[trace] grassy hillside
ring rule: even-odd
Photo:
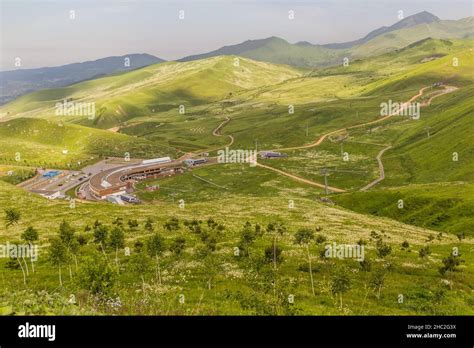
[[[0,128],[0,214],[0,243],[17,241],[29,225],[39,230],[40,255],[34,271],[24,277],[19,259],[0,259],[0,272],[5,283],[0,293],[0,314],[114,314],[203,315],[222,314],[293,315],[412,315],[416,314],[473,315],[472,285],[474,278],[472,247],[473,182],[472,99],[472,40],[433,40],[429,39],[391,53],[337,67],[311,72],[229,56],[180,63],[170,62],[58,89],[32,93],[3,107]],[[289,157],[259,161],[263,164],[322,184],[321,167],[330,168],[329,184],[351,192],[329,196],[339,207],[321,199],[322,189],[264,168],[237,164],[221,164],[192,169],[181,175],[144,181],[137,184],[137,193],[144,204],[119,206],[104,202],[78,202],[74,208],[64,201],[49,201],[13,186],[36,166],[79,167],[102,156],[123,156],[126,151],[133,157],[177,156],[188,151],[208,151],[212,154],[232,141],[232,149],[282,149]],[[380,119],[381,102],[406,102],[423,88],[440,81],[458,88],[422,107],[419,121],[396,115],[382,122],[350,128]],[[59,287],[58,266],[49,261],[48,250],[63,218],[76,230],[76,241],[62,265],[63,286]],[[51,107],[63,98],[97,103],[97,119],[53,116]],[[324,246],[333,242],[365,245],[365,262],[323,257]],[[376,155],[389,144],[393,147],[382,156],[386,178],[367,193],[357,191],[380,175]],[[295,242],[297,232],[303,227],[313,233],[307,248]],[[149,241],[156,231],[161,237],[159,254],[150,252]],[[428,88],[418,101],[425,102],[444,88]],[[6,209],[20,213],[20,220],[7,226]],[[315,146],[300,148],[335,130],[342,130]],[[449,272],[438,271],[448,260],[463,260]],[[333,290],[341,278],[350,285],[343,294]],[[124,232],[124,243],[113,244],[111,233]],[[286,225],[281,234],[271,229],[274,222]],[[105,239],[100,242],[100,222],[107,230]],[[311,286],[308,258],[312,264],[314,291]],[[78,299],[75,305],[66,304],[72,293]],[[155,192],[146,191],[146,185],[160,185]],[[282,253],[274,261],[274,242]],[[460,258],[449,258],[455,249],[460,251]],[[181,103],[187,108],[183,115],[177,111]],[[458,161],[452,161],[452,152],[458,152]],[[459,58],[459,66],[452,66],[453,58]],[[218,133],[212,131],[227,120]],[[295,303],[289,304],[289,296],[294,295]],[[465,239],[454,235],[465,231]],[[402,209],[397,206],[400,199],[405,203]],[[126,257],[125,247],[132,253]],[[22,157],[15,161],[17,151]]]
[[[154,65],[127,73],[112,76],[81,83],[65,88],[41,91],[24,96],[2,107],[0,112],[3,117],[29,116],[54,117],[54,105],[66,98],[73,102],[94,102],[97,116],[92,122],[86,117],[69,117],[82,124],[104,128],[113,126],[134,117],[148,115],[172,109],[179,115],[179,106],[189,107],[196,105],[208,103],[225,98],[238,91],[276,83],[302,75],[300,71],[293,68],[254,61],[239,57],[226,56],[184,63],[171,62]]]
[[[376,190],[368,192],[355,192],[331,197],[337,204],[358,212],[378,216],[385,216],[405,223],[435,230],[457,234],[474,235],[474,222],[472,218],[474,211],[474,185],[463,182],[444,183],[402,186]],[[399,207],[399,200],[403,200],[403,206]]]
[[[431,231],[406,225],[387,219],[365,216],[331,207],[302,198],[295,198],[293,208],[289,209],[287,198],[229,198],[187,204],[183,210],[172,204],[147,205],[127,207],[96,203],[78,203],[72,210],[66,202],[51,202],[0,182],[0,205],[21,211],[20,223],[6,229],[0,224],[0,241],[14,241],[29,224],[38,229],[40,250],[34,273],[30,270],[24,286],[21,269],[2,257],[0,272],[4,280],[1,295],[3,314],[157,314],[167,315],[238,314],[276,315],[309,314],[332,315],[473,314],[471,287],[473,276],[471,252],[472,238],[468,237],[461,242],[454,236],[436,234]],[[69,222],[83,241],[77,252],[77,269],[74,260],[63,265],[63,287],[59,287],[58,268],[47,261],[49,239],[57,235],[58,227],[63,218]],[[131,256],[125,256],[123,247],[118,248],[118,269],[115,260],[115,248],[105,245],[105,258],[86,226],[91,227],[97,219],[110,229],[118,216],[123,220],[125,233],[125,246],[131,249]],[[356,260],[319,257],[324,245],[331,243],[356,243],[359,239],[366,240],[365,258],[370,261],[370,268],[363,269]],[[151,218],[155,230],[163,239],[165,250],[160,257],[160,279],[157,273],[156,260],[147,257],[146,248],[140,247],[152,234],[143,228],[146,218]],[[312,295],[305,248],[295,243],[295,232],[303,226],[326,238],[310,242],[309,251],[312,258],[315,290]],[[289,230],[278,237],[277,244],[282,253],[274,270],[271,259],[265,258],[265,250],[272,247],[273,234],[267,231],[267,224],[275,221],[285,224]],[[457,271],[442,275],[438,271],[442,261],[457,246],[464,262]],[[101,286],[101,296],[95,296],[97,289],[84,276],[92,271],[92,263],[104,271],[110,268],[109,277]],[[341,276],[349,282],[349,290],[343,294],[342,308],[338,294],[331,293],[331,286]],[[183,221],[202,220],[200,232],[191,232]],[[184,248],[178,255],[172,246],[177,237],[185,238]],[[173,215],[178,219],[177,228],[166,230],[162,227]],[[388,255],[378,256],[377,242],[392,248]],[[432,253],[424,257],[418,255],[419,250],[428,245]],[[248,244],[241,245],[241,239],[250,234],[256,238]],[[205,221],[210,217],[223,226],[217,233],[215,225]],[[138,227],[128,228],[127,219],[138,219]],[[380,287],[371,285],[381,275],[384,280]],[[76,304],[66,304],[72,293],[77,300]],[[294,304],[288,304],[288,295],[294,295]],[[235,255],[236,246],[241,246],[242,254]],[[396,300],[400,294],[404,294],[403,304]],[[180,294],[185,296],[184,304],[179,302]],[[138,266],[142,257],[146,262]],[[247,220],[252,225],[243,227]],[[404,240],[409,244],[402,248]],[[118,299],[120,304],[112,306]]]
[[[0,163],[29,166],[42,166],[60,168],[66,167],[81,168],[88,163],[95,162],[98,158],[106,156],[115,156],[122,157],[129,151],[130,156],[139,158],[146,157],[155,157],[162,154],[174,154],[173,149],[155,144],[146,140],[102,130],[94,129],[76,125],[31,118],[21,118],[0,123]]]
[[[372,55],[377,55],[405,47],[413,43],[427,38],[444,39],[461,39],[474,37],[474,17],[470,16],[459,20],[450,20],[436,21],[429,23],[424,23],[410,28],[406,28],[394,31],[378,36],[364,44],[355,47],[351,49],[351,54],[355,57],[366,57]]]
[[[383,27],[373,31],[363,38],[352,42],[321,45],[302,42],[292,44],[283,39],[276,37],[254,40],[250,40],[234,45],[226,46],[207,53],[185,57],[180,61],[190,61],[223,55],[236,55],[260,61],[304,67],[319,68],[334,65],[342,64],[344,58],[357,59],[375,56],[397,50],[419,41],[430,38],[439,39],[465,39],[474,37],[474,17],[468,17],[458,20],[440,20],[431,14],[424,12],[406,18],[389,27]]]

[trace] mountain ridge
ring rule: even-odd
[[[113,56],[82,62],[72,63],[54,67],[47,67],[28,69],[21,69],[5,71],[0,72],[1,85],[0,102],[2,104],[27,93],[33,92],[41,89],[63,87],[79,82],[122,71],[132,70],[153,64],[164,62],[165,60],[146,53]],[[129,66],[125,65],[127,57]]]

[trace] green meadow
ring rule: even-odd
[[[373,56],[350,60],[349,64],[310,70],[234,56],[221,56],[186,62],[167,62],[59,88],[30,93],[0,107],[0,244],[32,242],[40,248],[37,263],[15,257],[0,257],[0,314],[237,315],[473,315],[474,270],[472,266],[474,145],[473,136],[473,39],[428,39],[406,45],[397,33],[375,46]],[[266,168],[238,163],[215,164],[192,168],[180,175],[140,181],[134,189],[142,204],[121,206],[105,202],[48,200],[15,186],[33,175],[35,167],[79,169],[109,156],[147,158],[208,152],[211,157],[227,145],[232,149],[282,151],[287,157],[258,160],[262,164],[286,172],[286,176]],[[456,87],[422,107],[419,120],[397,115],[380,122],[382,102],[406,102],[425,87],[429,87],[417,102],[425,103],[447,86]],[[64,101],[95,103],[96,118],[80,116],[55,116],[55,104]],[[364,246],[365,261],[325,256],[325,246],[335,243]],[[325,195],[323,188],[290,178],[291,174],[323,185],[322,169],[327,168],[329,185],[347,191]],[[379,177],[378,152],[391,145],[381,158],[386,177],[366,193],[359,190]],[[338,129],[318,145],[303,147]],[[213,130],[230,118],[217,134]],[[445,30],[432,25],[438,34]]]

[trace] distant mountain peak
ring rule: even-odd
[[[420,24],[428,24],[440,20],[440,18],[426,11],[423,11],[407,17],[403,19],[388,28],[392,28],[392,30],[397,29],[414,26]]]
[[[390,26],[383,26],[379,28],[368,33],[365,37],[360,39],[348,42],[327,44],[322,46],[329,48],[333,48],[337,49],[342,48],[348,48],[352,47],[356,45],[362,44],[372,39],[377,36],[393,31],[405,28],[409,28],[421,24],[428,24],[433,22],[440,21],[440,18],[426,11],[423,11],[407,17],[402,19]]]

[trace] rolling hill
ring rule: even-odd
[[[225,56],[183,63],[169,62],[150,66],[130,72],[88,81],[61,88],[38,91],[21,97],[0,108],[0,118],[8,119],[19,116],[46,116],[55,117],[55,104],[66,99],[73,102],[94,102],[97,115],[95,121],[88,121],[86,116],[78,119],[84,124],[105,128],[114,126],[133,117],[144,116],[173,109],[177,112],[180,105],[187,107],[214,102],[228,97],[237,92],[262,86],[276,84],[302,75],[303,71],[290,67],[255,61],[239,57]]]
[[[22,69],[0,72],[0,105],[20,96],[24,94],[43,89],[61,87],[82,81],[96,78],[113,73],[123,71],[129,71],[149,65],[164,62],[164,60],[148,54],[130,54],[124,56],[108,57],[92,61],[71,64],[55,67],[48,67],[33,69]]]
[[[20,219],[10,226],[0,223],[0,242],[18,239],[29,225],[38,230],[40,252],[48,250],[63,219],[74,228],[79,242],[74,257],[64,263],[64,279],[58,289],[58,268],[45,257],[38,258],[36,270],[27,276],[7,258],[0,259],[0,272],[3,278],[1,313],[12,314],[214,315],[218,314],[255,315],[411,315],[416,314],[471,315],[473,311],[472,233],[474,144],[472,140],[473,78],[472,39],[423,39],[381,55],[352,60],[349,65],[309,70],[252,60],[233,55],[181,62],[167,62],[63,87],[38,91],[21,97],[0,108],[0,176],[14,166],[20,177],[30,176],[31,167],[78,168],[103,156],[159,157],[166,154],[175,157],[189,151],[216,153],[216,148],[227,146],[237,149],[279,150],[288,157],[259,160],[261,166],[233,163],[188,168],[183,174],[147,179],[136,183],[136,192],[144,204],[121,206],[103,202],[79,200],[73,208],[63,200],[49,201],[12,185],[18,178],[0,178],[0,206],[20,212]],[[403,102],[417,95],[422,103],[444,89],[435,82],[456,87],[422,108],[420,120],[401,117],[381,118],[380,105],[390,99]],[[94,275],[109,268],[115,277],[101,289],[109,296],[119,296],[122,305],[113,307],[90,302],[98,282],[82,275],[90,269]],[[91,120],[82,116],[55,116],[55,103],[64,101],[96,103],[97,116]],[[365,260],[324,256],[324,246],[333,243],[365,246]],[[359,190],[379,175],[376,155],[388,145],[392,147],[381,157],[385,167],[385,179],[367,193]],[[348,192],[324,194],[322,169],[327,169],[329,184]],[[453,254],[456,247],[462,257],[452,271],[439,272]],[[385,32],[389,36],[424,25],[435,26],[444,21],[434,21]],[[348,286],[342,298],[331,289],[342,277]],[[150,252],[150,237],[160,237],[160,255]],[[302,231],[312,235],[307,245],[300,245],[296,236]],[[38,305],[44,292],[54,293],[55,302]],[[87,300],[65,306],[72,293]],[[124,234],[119,246],[111,243],[118,230]],[[399,198],[405,201],[404,211],[396,206]],[[295,294],[295,304],[289,305],[288,294]],[[459,161],[452,161],[452,152],[459,152]],[[177,304],[180,295],[187,297],[185,303]],[[178,106],[184,105],[187,111],[180,115]],[[101,230],[104,244],[97,239]],[[287,226],[275,232],[275,226]],[[310,180],[321,185],[307,185]],[[464,238],[454,235],[464,231]],[[402,293],[406,301],[397,300]]]
[[[396,30],[408,28],[416,26],[420,24],[428,24],[439,21],[441,20],[438,17],[426,11],[421,12],[410,16],[401,20],[390,26],[384,26],[370,32],[363,38],[356,40],[348,42],[340,43],[336,43],[321,45],[325,47],[337,49],[342,48],[349,48],[355,46],[361,45],[367,42],[376,37]]]
[[[307,42],[289,43],[283,39],[275,37],[257,40],[249,40],[239,44],[223,47],[207,53],[184,57],[179,61],[188,61],[222,55],[237,55],[261,61],[305,67],[321,67],[338,64],[342,64],[343,57],[354,59],[377,55],[405,47],[415,42],[428,38],[446,39],[467,38],[474,36],[474,16],[458,20],[441,20],[428,12],[424,11],[405,18],[390,26],[377,29],[371,32],[363,38],[351,42],[320,45]]]
[[[81,168],[106,156],[124,157],[125,152],[129,152],[133,157],[155,157],[161,155],[174,155],[174,150],[146,140],[108,131],[84,127],[79,125],[67,124],[57,120],[55,122],[42,119],[26,118],[20,118],[0,123],[0,162],[4,164],[30,166],[42,166],[50,168]]]

